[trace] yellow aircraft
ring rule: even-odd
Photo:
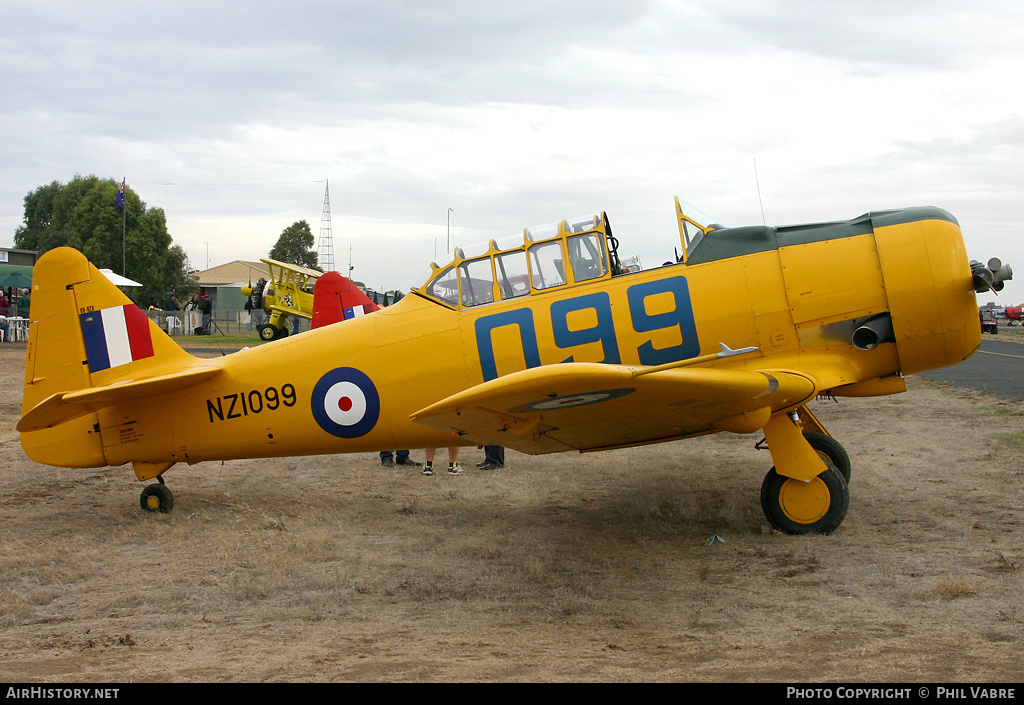
[[[252,299],[253,311],[261,307],[269,316],[268,322],[257,327],[261,340],[269,341],[289,335],[287,324],[289,315],[308,319],[312,318],[315,282],[323,273],[293,264],[285,263],[270,259],[260,260],[269,266],[272,280],[259,279],[255,285],[251,284],[242,287],[241,292]]]
[[[35,268],[22,417],[17,427],[27,455],[40,463],[70,468],[131,464],[139,481],[158,479],[142,492],[141,506],[151,511],[169,511],[174,500],[162,477],[175,463],[496,443],[530,454],[620,448],[720,432],[763,433],[774,464],[761,486],[762,509],[771,525],[788,533],[827,533],[839,526],[848,509],[849,456],[806,407],[816,396],[875,396],[905,391],[903,375],[959,363],[981,344],[974,287],[987,291],[1012,274],[968,261],[959,225],[948,212],[930,207],[874,212],[852,220],[785,227],[723,227],[677,200],[681,261],[645,271],[624,272],[606,214],[526,230],[519,236],[456,252],[434,264],[401,302],[376,312],[215,359],[197,359],[182,351],[76,250],[61,248],[45,253]]]

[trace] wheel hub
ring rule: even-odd
[[[802,524],[811,524],[821,519],[829,510],[831,503],[831,496],[827,486],[819,477],[806,482],[792,479],[788,479],[783,485],[779,493],[779,504],[786,517],[795,522]]]

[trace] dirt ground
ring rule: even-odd
[[[139,485],[129,467],[75,470],[39,466],[24,457],[14,426],[19,414],[24,349],[0,349],[0,369],[12,383],[0,389],[0,680],[11,682],[551,681],[868,682],[1020,682],[1024,640],[1024,405],[911,378],[909,393],[887,398],[815,402],[812,409],[854,457],[850,511],[843,525],[831,536],[793,537],[771,532],[761,513],[758,490],[771,458],[753,448],[759,437],[728,434],[608,453],[529,456],[509,452],[506,470],[486,473],[472,467],[483,451],[466,449],[462,478],[383,468],[372,454],[215,463],[173,468],[166,476],[176,500],[171,515],[140,512]]]

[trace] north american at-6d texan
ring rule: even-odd
[[[724,227],[676,200],[682,255],[654,270],[622,265],[606,214],[557,223],[453,254],[431,266],[409,295],[391,307],[215,359],[198,359],[183,351],[78,252],[64,247],[46,253],[35,266],[22,414],[18,427],[26,454],[37,462],[66,468],[132,464],[139,481],[158,479],[142,492],[141,505],[150,511],[169,511],[174,500],[162,477],[175,463],[496,443],[528,454],[613,449],[722,432],[764,435],[774,465],[762,483],[761,502],[770,525],[787,533],[829,533],[841,524],[849,504],[850,457],[806,407],[816,396],[868,397],[905,391],[904,375],[959,363],[979,348],[981,336],[975,290],[998,289],[1012,273],[999,262],[969,263],[959,225],[947,211],[930,207],[873,212],[851,220],[782,227]]]

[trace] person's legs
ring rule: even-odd
[[[395,456],[396,465],[403,466],[414,466],[419,467],[419,463],[411,459],[409,450],[397,450]]]
[[[448,447],[449,463],[448,474],[457,475],[463,474],[463,471],[461,467],[458,463],[458,456],[460,451],[460,447]]]
[[[487,445],[485,448],[485,459],[477,466],[484,470],[490,470],[501,469],[504,465],[504,447],[499,445]]]

